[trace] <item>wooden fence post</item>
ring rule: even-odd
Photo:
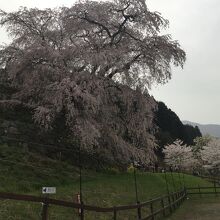
[[[217,196],[216,185],[216,180],[214,178],[214,184],[215,196]]]
[[[180,200],[181,196],[181,192],[179,190],[178,195],[178,205],[181,205],[181,198]]]
[[[168,201],[169,205],[170,215],[172,212],[172,208],[171,201],[170,194],[168,194]]]
[[[84,220],[84,204],[81,200],[81,207],[80,220]]]
[[[48,209],[49,205],[47,199],[47,197],[45,197],[45,200],[42,205],[43,206],[42,209],[42,220],[48,220]]]
[[[163,210],[163,215],[165,218],[166,213],[165,212],[165,207],[163,197],[161,200],[161,206]]]
[[[180,198],[179,196],[180,200],[180,205],[182,202],[182,189],[179,194]]]
[[[117,212],[115,206],[114,208],[114,220],[118,219],[117,218]]]
[[[138,210],[137,208],[138,215],[138,219],[141,220],[142,216],[141,218],[141,208],[139,200],[137,203],[138,205]]]
[[[177,194],[176,199],[178,200],[177,205],[178,207],[180,204],[180,199],[179,201],[180,195],[180,193],[178,191],[177,193],[176,196]]]
[[[199,184],[198,187],[200,199],[202,197],[201,193],[201,189]]]
[[[182,200],[182,191],[180,191],[179,194],[179,200],[180,198],[179,203],[181,206]]]
[[[153,202],[150,203],[150,207],[152,218],[150,219],[154,220],[154,213],[153,206]]]
[[[174,202],[175,202],[174,195],[172,193],[172,203],[174,204],[172,204],[174,211],[176,207],[176,206]]]
[[[179,198],[180,198],[179,193],[178,191],[177,193],[177,197],[176,195],[178,201]],[[177,202],[177,206],[181,205],[180,204],[180,201]]]
[[[186,200],[186,194],[185,187],[182,191],[182,202],[183,202],[185,198]]]
[[[188,191],[186,187],[184,187],[184,191],[185,197],[183,198],[187,199],[188,195]]]

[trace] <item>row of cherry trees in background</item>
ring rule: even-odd
[[[165,162],[166,164],[182,171],[190,171],[198,173],[205,172],[211,174],[219,174],[220,168],[220,139],[216,138],[207,135],[202,137],[197,137],[194,141],[195,144],[192,146],[188,146],[181,141],[177,140],[172,144],[166,146],[163,151],[165,155]]]

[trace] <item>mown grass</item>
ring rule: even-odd
[[[20,149],[5,145],[0,145],[0,191],[36,195],[42,196],[41,191],[43,186],[55,186],[57,189],[57,194],[49,196],[53,198],[71,201],[76,201],[76,195],[79,191],[79,175],[78,168],[64,162],[50,159],[36,153],[29,152],[27,149]],[[132,204],[136,202],[133,173],[125,172],[126,173],[114,172],[97,172],[89,170],[82,170],[82,184],[83,200],[85,204],[105,207]],[[139,200],[142,202],[167,193],[166,180],[167,178],[169,191],[174,191],[180,189],[184,184],[187,186],[207,186],[211,184],[204,180],[193,176],[174,173],[173,174],[155,173],[137,172],[137,184]],[[0,219],[21,220],[41,219],[41,204],[36,204],[6,200],[0,201]],[[78,219],[77,211],[70,208],[63,208],[52,206],[49,209],[50,219],[61,220]],[[96,213],[86,212],[86,220],[105,219],[112,219],[112,214],[106,215]],[[120,212],[117,219],[136,219],[136,210],[128,212]],[[149,211],[146,208],[145,212]]]

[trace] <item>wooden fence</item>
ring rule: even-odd
[[[220,178],[218,177],[212,176],[196,175],[199,177],[205,179],[210,182],[213,183],[213,186],[206,187],[198,185],[197,187],[187,187],[187,194],[190,195],[200,195],[200,197],[204,194],[215,194],[215,196],[219,196],[217,195],[220,194]]]
[[[220,187],[218,185],[217,187],[215,183],[214,186],[215,187],[200,187],[202,186],[194,187],[188,187],[187,190],[187,194],[190,195],[195,195],[195,194],[200,195],[200,198],[202,194],[215,194],[217,197],[219,193],[220,195],[220,190],[219,192]]]
[[[199,177],[205,179],[210,182],[214,182],[212,183],[216,184],[220,185],[220,177],[218,176],[211,176],[197,175]]]
[[[54,199],[46,197],[40,197],[28,195],[24,195],[8,193],[0,193],[0,198],[5,199],[23,201],[29,202],[42,203],[43,204],[42,209],[42,220],[48,220],[49,206],[53,205],[72,208],[75,209],[80,210],[80,220],[84,220],[85,212],[90,211],[102,213],[112,213],[112,220],[117,220],[118,219],[117,215],[119,211],[137,210],[137,216],[139,220],[145,220],[150,219],[154,220],[157,215],[161,214],[165,216],[171,213],[183,202],[186,197],[186,189],[182,189],[182,190],[160,197],[150,200],[146,202],[130,205],[110,207],[106,208],[102,207],[97,207],[84,204],[80,203],[76,203]],[[148,207],[149,212],[145,213],[146,215],[144,217],[143,208]]]

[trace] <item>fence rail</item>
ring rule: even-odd
[[[208,180],[208,181],[218,185],[220,185],[220,177],[218,176],[211,176],[197,175],[198,177]]]
[[[137,209],[137,215],[139,220],[145,220],[150,219],[154,220],[156,216],[162,213],[163,216],[165,216],[169,213],[171,213],[183,202],[186,197],[186,188],[176,192],[170,193],[167,195],[163,196],[141,203],[130,205],[110,207],[106,208],[87,205],[85,204],[53,199],[46,197],[41,197],[29,195],[23,195],[10,193],[6,193],[0,192],[0,198],[5,199],[21,201],[40,203],[43,203],[42,210],[42,220],[48,220],[49,205],[53,205],[72,208],[76,209],[81,210],[80,220],[84,220],[85,211],[90,211],[102,213],[112,213],[113,220],[117,220],[117,213],[120,211],[132,210]],[[147,207],[149,208],[149,212],[147,216],[142,217],[142,208]]]
[[[217,196],[220,192],[220,187],[215,184],[213,188],[209,186],[207,187],[202,186],[194,187],[190,187],[184,188],[176,192],[169,193],[169,194],[156,198],[150,200],[145,202],[136,204],[119,206],[111,207],[99,207],[88,205],[81,203],[76,203],[68,201],[54,199],[46,197],[42,197],[29,195],[25,195],[10,193],[0,192],[0,199],[5,199],[38,203],[42,203],[42,220],[48,220],[49,206],[53,205],[58,206],[76,209],[81,211],[80,219],[84,220],[85,212],[89,211],[101,213],[108,213],[112,214],[112,220],[118,220],[118,213],[121,211],[136,210],[137,216],[139,220],[147,220],[149,219],[154,220],[156,216],[160,214],[164,217],[167,215],[172,213],[185,199],[188,195],[199,194],[200,196],[203,194],[214,194]],[[146,208],[147,207],[149,211],[144,213],[148,216],[143,216],[142,208]]]
[[[218,185],[217,187],[215,183],[213,187],[200,187],[202,186],[194,187],[188,187],[187,190],[187,194],[190,195],[196,194],[201,196],[203,194],[215,194],[217,196],[219,193],[220,195],[220,191],[217,189],[220,189],[220,188]]]

